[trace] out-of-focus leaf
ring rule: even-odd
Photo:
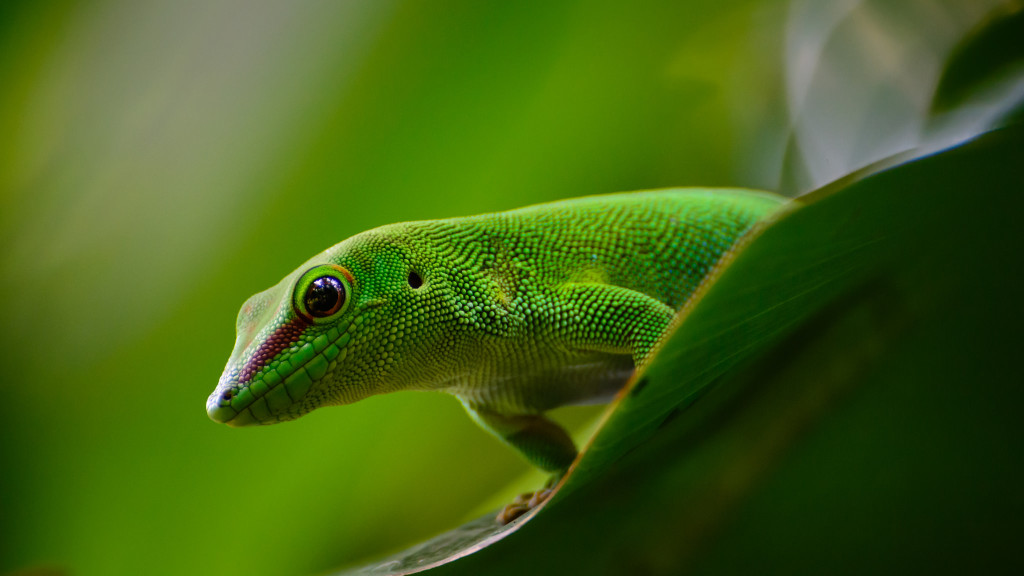
[[[1016,2],[999,8],[962,40],[953,51],[940,79],[932,101],[932,115],[948,111],[962,104],[980,91],[1006,81],[1020,81],[1024,67],[1024,4]]]
[[[1019,451],[1024,435],[1016,409],[1024,398],[1019,365],[1013,358],[1024,313],[1009,265],[1017,257],[1024,177],[1014,163],[1024,152],[1024,130],[1016,127],[984,136],[969,145],[911,162],[808,198],[808,204],[768,228],[725,268],[645,373],[618,403],[558,495],[517,532],[437,571],[452,574],[517,574],[543,566],[545,573],[673,573],[690,567],[712,573],[748,573],[768,568],[794,573],[949,571],[1012,566],[1014,521],[1024,509]],[[370,569],[391,573],[399,556]]]
[[[1020,122],[1024,119],[1024,45],[1020,42],[1024,29],[1024,6],[1018,1],[1011,1],[998,6],[962,38],[952,51],[932,96],[928,113],[925,142],[922,147],[935,151],[963,141],[965,135],[971,135]]]
[[[781,163],[781,181],[776,189],[789,193],[802,193],[817,188],[882,159],[925,146],[938,150],[964,141],[994,126],[988,117],[974,123],[978,110],[954,123],[944,123],[938,134],[928,126],[931,99],[951,51],[989,13],[1009,3],[1005,0],[905,0],[897,3],[884,0],[795,0],[789,3],[785,48],[786,105],[789,119],[789,146]]]

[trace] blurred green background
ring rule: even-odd
[[[966,117],[932,114],[933,97],[949,53],[994,11],[1018,5],[994,0],[840,1],[535,2],[411,1],[289,2],[110,1],[6,3],[0,9],[0,335],[1,393],[0,572],[49,566],[73,574],[299,574],[320,572],[398,548],[458,524],[528,466],[471,423],[454,399],[432,394],[400,394],[321,411],[286,426],[236,430],[209,422],[203,408],[232,347],[235,314],[246,297],[275,283],[311,255],[361,230],[396,221],[472,214],[584,194],[681,185],[752,186],[796,195],[910,146],[949,144],[991,119],[975,109]],[[990,84],[987,102],[1018,93],[1016,85]]]

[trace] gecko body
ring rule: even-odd
[[[275,423],[294,419],[321,406],[347,404],[372,395],[405,390],[435,390],[455,395],[479,424],[513,447],[534,465],[557,474],[571,465],[577,451],[567,433],[543,413],[558,406],[607,400],[650,355],[678,310],[687,302],[717,263],[754,224],[779,208],[782,198],[768,193],[743,190],[675,189],[588,197],[469,217],[393,224],[358,234],[313,257],[273,287],[248,299],[237,316],[237,343],[206,409],[213,420],[235,426]]]

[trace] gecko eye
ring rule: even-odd
[[[306,310],[314,317],[322,318],[335,314],[343,305],[346,298],[345,288],[341,281],[332,276],[326,276],[315,279],[308,287],[304,299]]]
[[[340,313],[347,308],[353,280],[352,275],[344,267],[333,265],[322,265],[307,270],[299,279],[293,292],[293,307],[295,312],[307,322],[320,324],[333,322]]]

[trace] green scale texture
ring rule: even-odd
[[[264,424],[294,419],[320,406],[350,403],[372,395],[407,389],[443,391],[457,396],[476,420],[542,468],[558,472],[569,465],[576,452],[564,431],[541,414],[565,404],[601,401],[610,397],[657,345],[675,313],[687,302],[717,263],[753,224],[779,208],[783,198],[767,193],[744,190],[679,189],[588,197],[469,217],[393,224],[355,235],[305,263],[276,286],[249,299],[238,314],[236,347],[207,406],[212,419],[233,425]],[[345,285],[344,306],[325,318],[311,318],[303,309],[311,282],[326,275]]]

